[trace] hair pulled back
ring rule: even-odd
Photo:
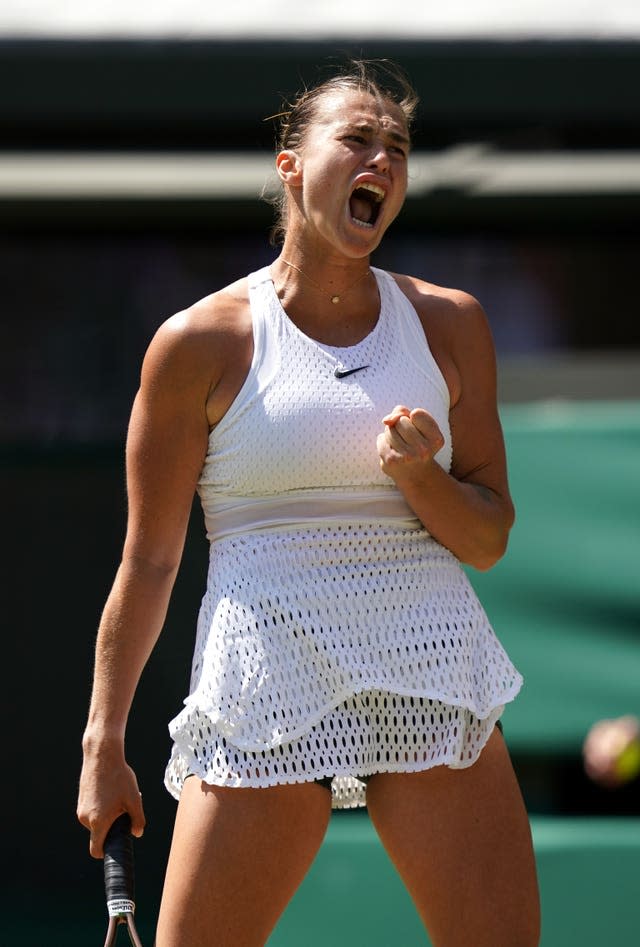
[[[354,91],[368,94],[377,99],[388,101],[399,107],[403,114],[409,131],[414,121],[419,99],[417,94],[406,75],[398,65],[389,60],[368,60],[354,59],[341,66],[335,74],[313,86],[303,88],[291,102],[287,102],[283,110],[272,118],[277,120],[276,137],[276,153],[289,149],[294,150],[302,147],[307,131],[315,119],[319,103],[324,97],[333,93]],[[271,231],[271,244],[283,243],[287,225],[287,196],[282,185],[278,194],[268,199],[276,209],[276,221]]]

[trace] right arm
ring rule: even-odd
[[[143,364],[140,387],[133,406],[127,441],[127,474],[128,520],[122,560],[102,615],[97,636],[92,694],[83,743],[84,759],[80,782],[77,812],[79,820],[91,832],[90,851],[94,857],[102,857],[104,837],[115,818],[124,811],[130,812],[133,835],[142,835],[145,820],[136,778],[125,759],[125,727],[138,681],[162,629],[182,553],[195,488],[206,454],[209,430],[206,405],[216,381],[216,358],[208,335],[186,313],[173,317],[159,329],[149,348]]]

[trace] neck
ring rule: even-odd
[[[377,321],[380,304],[377,285],[369,266],[368,259],[354,261],[352,266],[324,264],[312,266],[310,272],[293,252],[291,260],[284,251],[270,268],[275,288],[281,304],[289,317],[305,334],[326,344],[345,345],[354,345],[369,333]]]
[[[282,279],[289,282],[293,280],[299,283],[301,291],[314,291],[323,294],[335,304],[341,303],[344,297],[370,274],[369,257],[351,260],[343,258],[332,259],[317,253],[306,253],[297,245],[289,245],[285,244],[279,258],[276,262]]]

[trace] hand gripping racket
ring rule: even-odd
[[[142,947],[135,925],[133,838],[130,833],[131,821],[128,813],[124,813],[115,820],[108,832],[104,844],[104,872],[106,899],[109,918],[109,923],[104,947],[112,947],[116,941],[118,927],[122,924],[126,926],[130,941],[133,947]]]

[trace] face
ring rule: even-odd
[[[378,246],[386,230],[397,215],[404,201],[407,184],[407,162],[410,143],[405,119],[401,109],[392,102],[353,90],[329,92],[318,101],[313,122],[308,128],[301,148],[295,152],[296,173],[286,180],[296,211],[290,219],[297,239],[308,238],[327,243],[335,250],[352,257],[367,255]]]

